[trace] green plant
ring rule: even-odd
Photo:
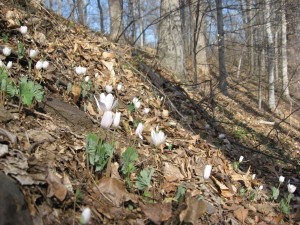
[[[248,133],[247,130],[241,127],[237,127],[233,134],[234,134],[234,136],[240,139],[242,139],[247,136]]]
[[[18,59],[22,59],[25,55],[25,51],[24,44],[22,42],[18,42]]]
[[[4,33],[3,33],[1,37],[1,39],[2,39],[4,43],[8,43],[9,35],[10,34]]]
[[[112,156],[114,149],[112,145],[101,140],[96,134],[92,133],[91,133],[87,135],[86,145],[86,149],[87,155],[89,162],[92,166],[95,166],[95,172],[102,171],[106,165],[108,161]]]
[[[185,185],[182,184],[178,187],[175,198],[177,202],[178,202],[184,197],[186,192],[186,188]]]
[[[122,155],[122,165],[121,170],[122,172],[125,176],[126,182],[130,185],[131,185],[130,178],[130,176],[135,170],[134,162],[138,159],[138,155],[136,151],[133,147],[128,147],[124,153]]]
[[[30,80],[29,81],[27,77],[24,77],[20,78],[20,84],[19,89],[20,93],[21,103],[30,107],[31,107],[34,101],[40,102],[42,101],[44,96],[44,92],[43,87],[39,84]]]
[[[136,185],[139,190],[144,191],[144,195],[147,194],[147,190],[150,186],[152,177],[154,172],[154,169],[152,168],[148,169],[143,169],[137,177]]]

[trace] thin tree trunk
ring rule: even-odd
[[[108,0],[109,4],[110,20],[110,36],[113,41],[120,39],[119,35],[122,33],[123,29],[123,25],[122,14],[123,14],[122,5],[123,5],[122,0]]]
[[[83,25],[85,25],[84,22],[84,11],[83,4],[83,0],[79,0],[77,1],[78,15],[78,22]]]
[[[62,15],[62,0],[57,0],[58,8],[58,14],[61,15]]]
[[[136,29],[135,14],[135,0],[129,0],[129,5],[130,13],[129,18],[130,16],[129,22],[133,21],[132,22],[132,27],[130,37],[130,42],[133,43],[134,43],[136,36]]]
[[[275,81],[277,81],[279,77],[279,66],[278,62],[279,58],[279,53],[278,49],[279,51],[278,38],[279,38],[278,35],[278,30],[275,31],[274,42],[274,49],[275,47],[274,54],[275,54],[274,57],[274,69]]]
[[[105,33],[104,24],[104,19],[103,10],[100,0],[97,0],[97,3],[99,11],[100,28],[101,33],[103,34]]]
[[[266,10],[265,14],[267,23],[266,24],[266,28],[268,44],[268,79],[269,77],[268,86],[268,103],[269,107],[271,110],[275,110],[276,106],[275,101],[275,88],[274,69],[274,49],[273,36],[271,26],[271,20],[270,16],[271,16],[270,0],[268,0],[266,3]]]
[[[282,15],[281,13],[282,19],[282,33],[281,31],[282,39],[282,49],[281,47],[282,55],[282,75],[283,83],[282,81],[283,87],[283,95],[288,99],[290,99],[289,88],[288,68],[287,51],[287,30],[286,11],[286,1],[284,0],[282,0]]]
[[[142,6],[142,0],[138,0],[138,6],[139,22],[139,31],[141,35],[140,36],[140,46],[143,47],[144,45],[144,31],[143,33],[144,27],[143,11]]]
[[[222,92],[225,96],[228,95],[227,86],[227,79],[226,81],[227,75],[225,61],[225,51],[224,32],[223,12],[222,4],[222,0],[216,0],[217,14],[217,20],[218,38],[218,42],[219,62],[219,66],[220,84],[220,88]]]
[[[162,20],[159,26],[159,36],[158,55],[161,61],[162,65],[169,69],[173,71],[179,79],[183,80],[185,79],[184,56],[183,41],[181,29],[181,21],[179,8],[179,4],[178,0],[161,0],[161,15],[168,15],[166,18]]]

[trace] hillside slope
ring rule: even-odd
[[[111,43],[103,36],[55,15],[40,6],[25,6],[13,5],[7,1],[0,1],[0,29],[2,36],[0,40],[0,53],[7,46],[13,51],[7,56],[1,54],[0,58],[5,65],[12,60],[12,69],[3,69],[9,76],[5,80],[18,86],[23,76],[42,85],[45,95],[42,102],[28,107],[20,95],[9,99],[9,93],[2,88],[0,114],[2,145],[8,147],[8,152],[0,156],[0,169],[16,180],[25,196],[34,224],[79,224],[80,216],[84,208],[88,207],[92,210],[91,224],[179,224],[184,222],[196,224],[292,224],[299,219],[297,198],[292,198],[290,212],[284,215],[280,209],[279,200],[270,201],[271,187],[279,187],[278,176],[285,176],[285,182],[280,187],[280,200],[287,194],[287,181],[299,186],[299,176],[296,172],[299,167],[298,127],[282,123],[269,112],[255,111],[255,99],[249,92],[252,86],[247,83],[235,86],[232,80],[230,97],[223,97],[215,90],[213,95],[198,91],[195,86],[180,85],[162,69],[154,69],[153,62],[129,46]],[[118,101],[118,106],[112,111],[121,113],[121,123],[117,128],[104,129],[100,124],[104,114],[98,110],[94,96],[99,100],[99,94],[109,91],[107,85],[112,85],[112,94]],[[151,129],[155,133],[156,127],[167,135],[166,141],[156,147],[151,139]],[[265,125],[261,125],[260,120],[276,121],[273,132]],[[50,65],[39,71],[35,66],[39,60],[48,61]],[[212,165],[211,175],[208,180],[203,177],[205,165]],[[39,50],[38,57],[31,59],[27,52],[31,49]],[[140,136],[135,134],[139,122],[145,126]],[[29,27],[26,34],[20,34],[20,25]],[[79,75],[78,66],[86,68],[85,75]],[[140,107],[132,102],[135,97],[139,99]],[[238,163],[242,154],[245,160]],[[5,85],[1,76],[1,87]],[[145,108],[149,108],[150,112],[146,113]],[[298,195],[298,190],[293,194]]]

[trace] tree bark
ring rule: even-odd
[[[227,75],[225,61],[225,50],[224,31],[223,12],[222,4],[222,0],[214,0],[216,1],[217,13],[217,17],[218,41],[219,64],[219,72],[220,80],[219,85],[223,95],[227,96],[228,95],[227,86]]]
[[[161,16],[166,16],[161,22],[159,26],[159,38],[158,51],[158,55],[161,61],[162,65],[174,72],[178,78],[182,80],[185,79],[184,56],[183,41],[181,29],[181,21],[179,7],[179,0],[161,0]]]
[[[104,24],[104,19],[103,10],[100,0],[97,0],[97,3],[99,11],[100,28],[101,33],[103,34],[105,33]]]
[[[282,31],[281,33],[282,37],[282,46],[281,50],[282,54],[282,77],[283,83],[282,81],[283,95],[288,99],[290,99],[289,88],[288,68],[287,51],[287,30],[286,11],[286,1],[284,0],[282,0],[282,12],[281,16],[282,22],[282,27],[281,25]]]
[[[108,0],[109,4],[110,20],[110,36],[111,40],[115,41],[120,38],[121,37],[119,37],[123,30],[123,22],[122,17],[123,11],[122,7],[123,3],[122,0]]]
[[[268,0],[266,3],[265,18],[266,16],[266,29],[268,45],[268,79],[269,77],[268,86],[268,103],[269,107],[271,110],[275,110],[276,107],[275,102],[275,88],[274,69],[274,49],[273,36],[271,26],[271,17],[270,19],[271,13],[270,0]]]

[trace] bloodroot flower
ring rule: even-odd
[[[136,109],[140,108],[141,104],[141,103],[138,98],[134,97],[136,98],[133,98],[133,101],[132,101],[134,105],[135,110]]]
[[[20,33],[24,35],[26,34],[28,30],[27,26],[21,26],[19,29]]]
[[[9,56],[11,53],[11,49],[9,47],[5,47],[5,49],[4,47],[2,51],[5,56]]]
[[[114,97],[112,94],[105,95],[105,93],[101,93],[99,97],[100,97],[98,102],[98,100],[94,95],[94,99],[95,98],[98,109],[104,111],[109,111],[113,109],[116,105],[117,103],[117,99],[115,102]]]
[[[100,125],[102,127],[106,129],[109,129],[113,122],[114,115],[112,111],[105,111],[102,118]]]
[[[29,49],[29,56],[32,60],[34,58],[38,55],[38,51],[36,50],[31,49],[30,51]]]
[[[285,178],[286,177],[280,176],[279,178],[279,182],[282,183],[284,182]]]
[[[166,141],[166,137],[167,137],[164,133],[163,131],[155,131],[152,129],[151,132],[151,142],[154,146],[158,146],[162,144]],[[158,130],[158,128],[156,129]]]
[[[145,126],[141,123],[139,123],[136,129],[135,134],[136,136],[140,136],[138,137],[143,140],[142,134],[144,127]]]
[[[288,192],[291,194],[295,192],[296,188],[296,186],[292,184],[288,184],[287,186],[288,188]]]
[[[82,213],[80,219],[80,223],[83,224],[88,224],[90,220],[91,216],[91,212],[90,208],[85,208]]]
[[[210,176],[212,168],[212,165],[206,165],[204,171],[204,176],[203,174],[204,179],[208,179]]]
[[[121,116],[121,112],[116,112],[114,116],[113,123],[113,125],[111,125],[115,128],[118,127],[120,122]]]

